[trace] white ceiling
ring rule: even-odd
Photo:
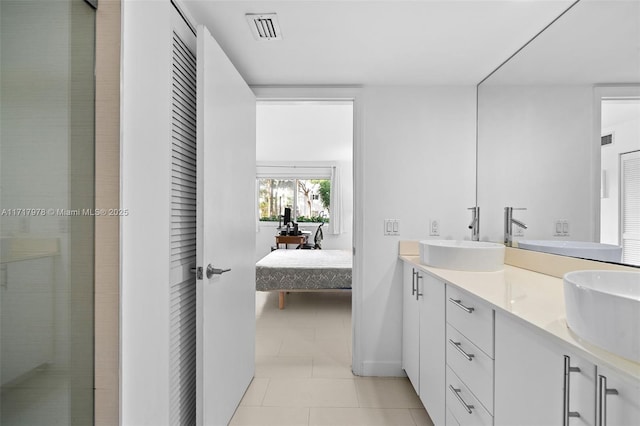
[[[491,84],[583,84],[587,85],[613,83],[640,83],[640,0],[582,0],[532,42],[487,81]]]
[[[572,0],[511,0],[491,1],[479,0],[463,1],[401,0],[373,1],[353,0],[305,1],[253,1],[181,0],[183,5],[196,23],[204,23],[250,85],[443,85],[476,84],[571,4]],[[277,13],[284,40],[267,42],[255,40],[244,17],[245,13]]]

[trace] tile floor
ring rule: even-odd
[[[288,425],[372,426],[376,425],[411,426],[433,425],[407,378],[390,378],[356,377],[351,372],[351,292],[301,293],[287,294],[287,304],[284,310],[278,310],[277,293],[258,292],[256,302],[257,323],[256,338],[256,370],[255,377],[230,423],[231,426]]]

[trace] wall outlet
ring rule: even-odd
[[[430,236],[439,236],[440,234],[439,221],[437,220],[430,220],[430,224],[429,233]]]

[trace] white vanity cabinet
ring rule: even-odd
[[[436,426],[445,424],[445,396],[444,392],[446,379],[445,358],[445,283],[418,269],[416,276],[419,294],[420,334],[420,397],[432,420]]]
[[[447,369],[446,392],[446,403],[447,409],[460,425],[493,425],[494,390],[494,311],[488,304],[453,286],[447,284],[446,291],[446,361]]]
[[[445,284],[422,270],[414,267],[410,263],[405,263],[403,273],[403,344],[402,365],[434,424],[438,426],[448,424],[445,419],[445,300]]]
[[[503,314],[496,313],[495,326],[495,425],[511,426],[516,425],[547,425],[595,425],[595,408],[594,404],[596,372],[596,366],[568,350],[562,345],[554,343],[551,338],[534,331]]]
[[[510,268],[511,282],[507,282],[504,274],[488,274],[450,273],[416,265],[413,260],[404,262],[403,304],[403,366],[435,425],[560,426],[640,426],[640,382],[637,365],[614,356],[600,353],[575,340],[565,332],[564,310],[558,306],[562,283],[559,279],[524,270]],[[517,285],[522,295],[515,299],[511,285]]]
[[[403,278],[403,324],[402,347],[402,366],[411,382],[416,392],[420,394],[420,387],[419,378],[420,373],[419,366],[420,349],[419,314],[419,307],[416,293],[416,270],[408,263],[404,263]]]
[[[640,381],[631,379],[623,376],[604,366],[597,366],[596,426],[633,426],[640,425]]]

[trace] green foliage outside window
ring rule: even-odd
[[[305,222],[328,223],[330,218],[329,212],[330,204],[330,193],[331,181],[327,179],[288,179],[262,178],[257,180],[259,185],[259,203],[260,221],[269,222],[279,222],[285,208],[288,207],[292,209],[292,220],[296,222]]]

